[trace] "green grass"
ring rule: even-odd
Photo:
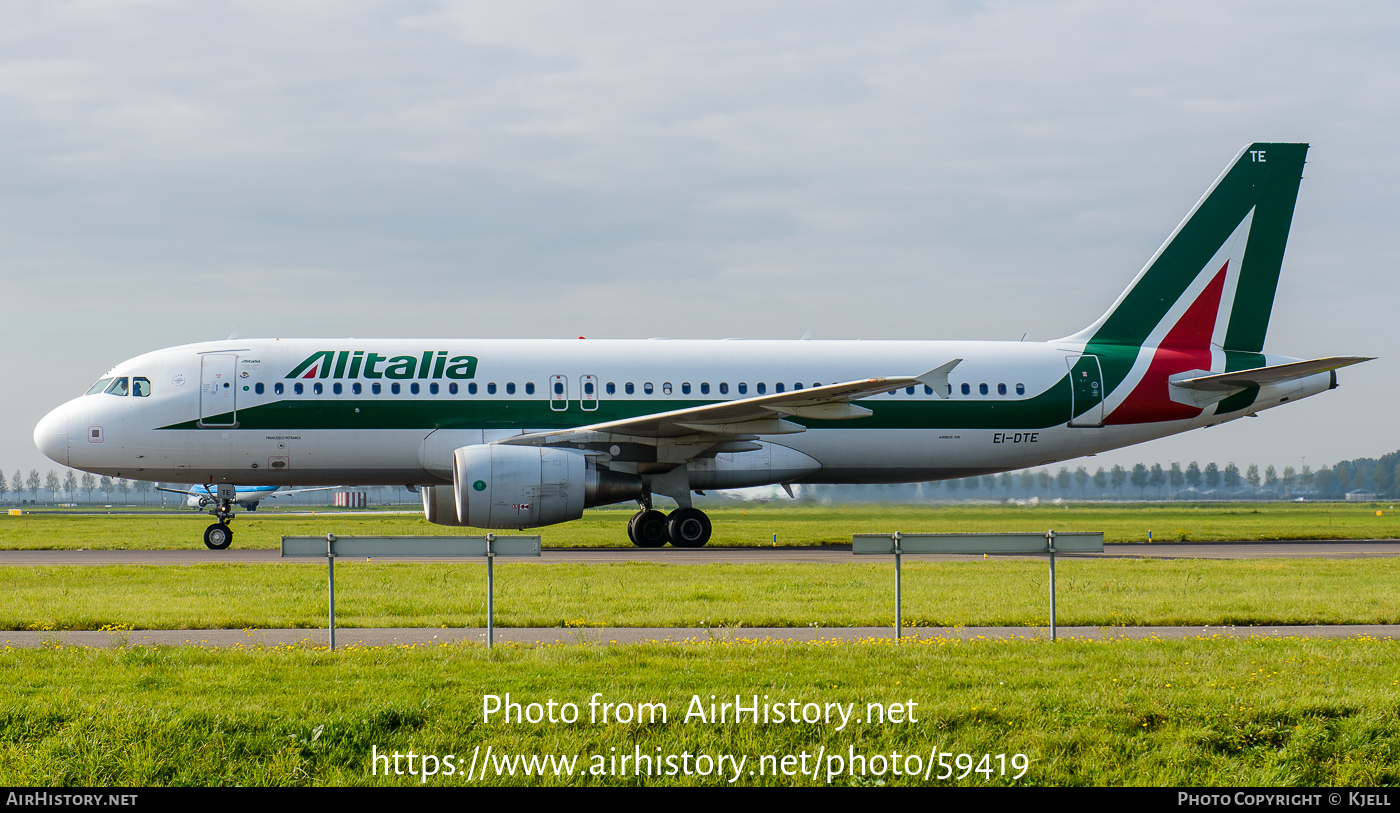
[[[649,626],[728,627],[880,626],[893,624],[893,566],[853,560],[828,564],[718,564],[712,565],[503,563],[496,570],[496,624],[519,627]],[[1400,623],[1400,559],[1337,560],[1061,560],[1057,566],[1057,623],[1068,626],[1371,624]],[[0,607],[0,630],[99,629],[108,626],[154,629],[318,628],[325,625],[326,569],[323,563],[253,565],[30,567],[6,569],[6,600]],[[485,627],[485,574],[482,565],[452,563],[392,564],[342,560],[336,567],[338,625],[349,627]],[[1048,626],[1047,565],[1034,561],[994,559],[968,562],[905,562],[903,584],[904,623],[911,626]]]
[[[1199,541],[1400,538],[1400,518],[1387,504],[1323,503],[1161,503],[1127,504],[1077,503],[1056,506],[967,505],[721,508],[710,511],[714,529],[712,546],[752,546],[783,545],[849,544],[852,532],[943,532],[1079,530],[1103,531],[1109,543],[1146,541],[1150,530],[1155,541]],[[201,548],[203,528],[212,520],[206,515],[68,515],[42,512],[15,517],[0,514],[0,549]],[[317,516],[241,512],[233,526],[237,548],[277,548],[281,535],[451,535],[478,531],[428,524],[419,514],[339,513]],[[589,510],[581,520],[535,530],[549,547],[631,546],[624,529],[632,508]]]
[[[969,774],[965,785],[1378,786],[1400,782],[1400,644],[1382,641],[1248,640],[1209,639],[1177,641],[962,642],[823,644],[730,644],[479,648],[471,646],[326,651],[292,648],[211,651],[194,648],[0,650],[0,783],[12,786],[285,785],[419,784],[417,777],[371,775],[371,752],[454,755],[465,764],[477,748],[501,754],[577,754],[584,769],[616,754],[745,756],[747,772],[762,756],[875,754],[1026,754],[1030,767],[1023,779]],[[693,696],[727,698],[738,694],[783,702],[850,703],[863,715],[868,703],[913,703],[915,722],[828,724],[723,724],[682,719]],[[574,724],[519,724],[483,719],[483,696],[490,692],[521,702],[575,703],[582,717]],[[489,777],[484,784],[724,785],[719,777],[532,777]],[[590,723],[587,702],[594,693],[611,702],[666,703],[666,723]],[[924,784],[922,777],[875,775],[869,762],[864,772],[836,772],[832,785]],[[823,761],[819,777],[740,775],[738,784],[822,785],[828,782]],[[458,775],[429,778],[433,785],[469,785]]]

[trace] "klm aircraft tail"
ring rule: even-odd
[[[1114,348],[1173,345],[1257,353],[1262,351],[1308,146],[1304,144],[1254,143],[1241,151],[1101,319],[1068,339],[1085,342],[1087,354]]]

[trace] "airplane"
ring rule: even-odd
[[[236,486],[233,504],[254,512],[261,501],[267,499],[275,499],[293,494],[314,491],[330,490],[339,486],[326,486],[306,489],[282,490],[282,486],[262,486]],[[199,510],[217,502],[216,489],[211,485],[193,485],[188,488],[170,488],[157,485],[156,490],[187,496],[187,506]]]
[[[1082,330],[1049,342],[918,341],[230,339],[158,350],[117,364],[84,395],[55,408],[34,429],[38,449],[62,465],[116,477],[220,484],[218,522],[206,529],[205,544],[217,550],[231,543],[233,484],[321,485],[344,482],[420,488],[425,519],[440,525],[522,530],[579,519],[587,507],[633,501],[640,507],[627,523],[628,537],[639,547],[702,547],[712,535],[711,520],[692,504],[691,493],[774,484],[915,482],[967,477],[1055,463],[1258,414],[1337,387],[1337,370],[1369,357],[1290,358],[1262,351],[1308,145],[1254,142],[1241,150],[1102,317]],[[654,507],[654,495],[669,497],[679,506],[667,514]]]

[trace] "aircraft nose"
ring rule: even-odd
[[[68,411],[66,405],[57,408],[50,412],[37,424],[33,435],[35,444],[43,454],[52,460],[66,466],[69,465],[69,425]]]

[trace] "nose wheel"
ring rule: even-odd
[[[204,533],[204,543],[211,550],[224,550],[230,546],[234,535],[228,525],[222,522],[218,522],[207,527]]]
[[[233,538],[233,533],[229,525],[234,518],[232,500],[222,499],[217,501],[217,507],[208,512],[218,520],[213,524],[207,527],[204,533],[204,544],[211,550],[225,550],[231,545]]]

